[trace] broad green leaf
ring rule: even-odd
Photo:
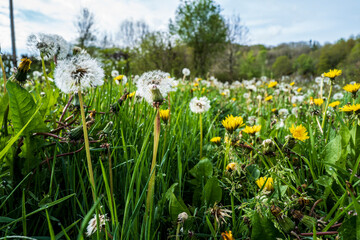
[[[359,157],[360,151],[360,126],[356,124],[351,130],[350,132],[351,136],[351,140],[349,146],[349,151],[353,157],[354,156],[356,159],[358,155]]]
[[[328,163],[336,165],[336,163],[340,160],[341,156],[341,149],[342,151],[341,144],[341,137],[342,136],[338,135],[328,143],[325,147],[325,151],[324,158],[323,160],[325,164]],[[334,169],[332,167],[326,166],[325,167],[326,171],[331,175],[334,173]]]
[[[211,177],[207,182],[203,190],[202,200],[205,204],[206,205],[212,205],[216,202],[220,202],[222,198],[222,190],[220,186],[216,177]]]
[[[279,238],[277,237],[282,237],[278,229],[276,229],[272,221],[269,219],[265,217],[260,215],[256,210],[251,220],[252,228],[251,240],[273,240]]]
[[[9,101],[8,94],[9,93],[5,93],[5,95],[1,96],[0,101],[0,128],[1,128],[3,123],[4,117],[5,112],[8,106]]]
[[[13,82],[8,82],[6,85],[7,90],[8,90],[10,106],[10,118],[13,124],[16,134],[22,129],[35,113],[37,107],[31,94],[19,85]],[[29,134],[38,131],[46,131],[48,130],[39,113],[37,113],[34,117],[30,123],[23,132],[22,135]]]
[[[209,159],[206,158],[201,160],[190,170],[190,174],[197,179],[201,179],[203,177],[207,178],[212,176],[213,174],[213,166]]]
[[[249,174],[250,180],[254,181],[258,179],[260,177],[260,173],[261,174],[259,169],[257,165],[255,164],[253,164],[246,167],[246,171],[247,170]]]

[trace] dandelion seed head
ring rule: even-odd
[[[195,97],[190,101],[189,107],[190,105],[190,110],[195,113],[202,113],[207,112],[210,108],[210,100],[206,97],[202,97],[198,99],[199,98]]]

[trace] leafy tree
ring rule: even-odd
[[[309,55],[305,54],[302,54],[295,60],[294,67],[300,75],[311,75],[315,74],[315,65],[313,60]]]
[[[86,47],[96,40],[96,31],[94,27],[94,23],[95,23],[94,19],[94,15],[90,10],[86,8],[82,8],[79,14],[75,23],[76,28],[79,35],[77,39],[78,43],[80,47]]]
[[[286,56],[281,56],[277,58],[272,67],[275,77],[279,77],[289,75],[292,73],[292,67],[291,60]]]
[[[193,1],[185,1],[181,2],[176,12],[175,22],[170,21],[169,27],[172,34],[177,34],[183,42],[193,49],[193,60],[196,72],[204,76],[209,69],[211,61],[216,53],[223,48],[226,41],[227,28],[224,19],[219,12],[221,12],[220,5],[215,4],[213,0],[195,0]]]

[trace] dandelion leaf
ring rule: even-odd
[[[203,191],[202,200],[205,204],[206,205],[212,205],[216,202],[220,202],[222,198],[222,190],[218,183],[218,181],[216,177],[213,177],[209,179],[205,185]]]
[[[278,238],[279,237],[283,237],[277,228],[276,228],[271,220],[261,215],[257,212],[255,210],[255,212],[251,219],[252,227],[251,239],[254,240],[273,240]]]
[[[13,82],[8,82],[6,85],[7,90],[8,90],[10,106],[10,118],[13,124],[16,133],[20,131],[26,124],[30,119],[36,110],[36,105],[32,95],[18,84]],[[46,131],[48,130],[39,113],[37,113],[33,119],[23,132],[22,135],[26,135],[32,133],[42,131]]]
[[[190,170],[190,174],[198,180],[201,180],[202,176],[203,177],[207,178],[212,176],[213,174],[213,166],[209,159],[202,159]]]
[[[5,93],[4,95],[0,97],[0,128],[1,128],[3,123],[4,117],[5,112],[8,106],[9,101],[8,94],[9,93]]]

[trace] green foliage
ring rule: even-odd
[[[290,75],[292,72],[293,71],[292,66],[291,60],[286,56],[281,56],[277,58],[276,59],[276,60],[272,66],[273,71],[275,76],[278,77]]]
[[[177,34],[181,39],[185,43],[190,47],[193,48],[193,60],[196,73],[204,76],[207,72],[210,66],[210,60],[214,54],[224,47],[223,45],[226,40],[226,34],[227,30],[224,19],[220,13],[222,8],[212,0],[200,0],[198,1],[185,1],[180,4],[176,12],[175,22],[170,22],[170,30],[172,34]]]
[[[296,69],[298,73],[298,74],[306,76],[311,76],[315,74],[315,64],[313,60],[309,55],[305,54],[302,54],[295,60],[294,65],[294,69]]]
[[[251,218],[252,230],[251,239],[258,240],[271,240],[275,239],[279,237],[282,237],[280,232],[275,228],[273,222],[265,216],[263,216],[259,213],[258,212],[254,212],[252,219]]]

